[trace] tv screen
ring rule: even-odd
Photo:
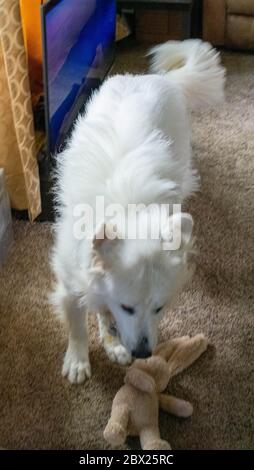
[[[53,0],[42,7],[44,63],[45,102],[46,112],[46,125],[49,151],[52,153],[62,148],[78,113],[81,109],[93,90],[100,85],[112,63],[114,55],[116,12],[115,0]]]

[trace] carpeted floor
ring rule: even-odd
[[[174,449],[254,449],[254,409],[253,405],[254,365],[253,271],[254,139],[254,55],[224,53],[224,61],[228,71],[227,102],[221,109],[194,114],[193,119],[193,140],[195,164],[201,174],[202,182],[201,190],[187,205],[194,218],[198,249],[197,270],[192,283],[180,296],[174,311],[168,312],[161,328],[163,337],[202,332],[209,337],[211,344],[208,351],[196,364],[172,381],[169,389],[178,396],[189,399],[194,404],[194,416],[186,421],[160,414],[160,426],[163,438],[168,439]],[[122,382],[123,370],[107,361],[96,335],[97,327],[91,318],[91,360],[93,371],[92,379],[84,385],[75,387],[61,377],[60,370],[66,342],[65,332],[52,315],[46,302],[51,280],[48,262],[48,256],[52,241],[49,225],[15,222],[15,248],[6,266],[0,273],[0,446],[7,448],[65,448],[104,449],[108,448],[103,439],[102,432],[110,412],[112,398]],[[136,47],[122,50],[114,71],[142,72],[147,67],[142,56],[144,49]],[[137,440],[131,439],[125,448],[138,448]]]

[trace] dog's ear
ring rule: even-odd
[[[103,223],[97,230],[94,236],[92,243],[94,253],[97,253],[101,259],[105,261],[109,260],[111,252],[112,252],[119,242],[121,236],[118,231],[116,225],[112,224],[108,222],[109,223]]]
[[[117,227],[114,225],[110,223],[102,223],[98,228],[93,238],[93,248],[97,250],[99,250],[104,246],[102,245],[107,245],[114,241],[118,238],[117,233]]]
[[[169,249],[177,249],[184,248],[189,245],[192,236],[193,226],[193,220],[190,214],[186,213],[178,212],[180,213],[176,213],[169,217],[166,226],[164,229],[162,235],[163,242],[165,243],[165,250],[168,243]]]
[[[128,369],[125,377],[124,382],[133,386],[137,389],[143,392],[149,393],[153,393],[156,389],[156,385],[154,380],[151,376],[141,369],[137,367],[133,366]]]

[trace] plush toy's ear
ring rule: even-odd
[[[156,389],[156,385],[154,379],[148,374],[141,369],[137,367],[132,367],[127,370],[127,372],[124,381],[127,384],[129,384],[133,386],[139,390],[143,392],[149,393],[153,393]]]
[[[186,343],[190,338],[189,336],[184,336],[182,337],[173,339],[160,343],[154,350],[152,355],[159,356],[165,359],[165,361],[169,361],[171,357],[177,349]]]

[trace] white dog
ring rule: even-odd
[[[98,312],[101,338],[109,358],[125,365],[134,357],[148,357],[156,344],[158,324],[166,307],[188,276],[187,253],[191,246],[192,220],[190,215],[183,213],[167,215],[167,226],[181,231],[181,243],[177,250],[165,251],[162,246],[163,240],[168,239],[165,233],[155,240],[150,236],[145,240],[121,239],[120,235],[115,240],[108,235],[113,229],[121,232],[122,228],[113,226],[107,217],[99,228],[100,237],[96,236],[97,226],[93,223],[94,239],[76,237],[74,228],[81,204],[88,204],[95,209],[97,196],[104,196],[106,207],[115,202],[126,209],[129,204],[155,205],[180,203],[197,188],[197,178],[192,168],[188,109],[221,102],[224,94],[224,68],[220,65],[218,53],[209,45],[198,40],[188,40],[181,42],[168,42],[151,50],[152,59],[151,74],[138,76],[128,75],[117,75],[107,79],[98,92],[94,93],[87,107],[85,114],[79,117],[67,148],[58,158],[58,175],[57,194],[59,213],[52,263],[57,282],[52,298],[57,309],[66,320],[69,330],[69,342],[63,365],[63,374],[73,383],[82,383],[91,373],[89,359],[86,314],[89,310]],[[137,215],[141,222],[149,210],[151,228],[159,226],[157,211],[142,208]],[[112,317],[116,326],[117,334],[110,337],[109,326]]]

